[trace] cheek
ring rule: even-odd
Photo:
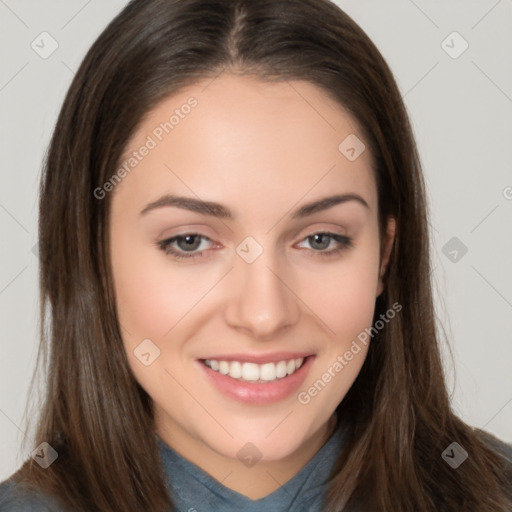
[[[136,333],[137,336],[161,338],[172,328],[200,296],[201,288],[190,285],[190,279],[186,279],[181,272],[169,272],[169,266],[164,253],[150,244],[145,245],[140,243],[130,246],[126,237],[120,233],[113,238],[112,249],[112,260],[117,307],[120,321],[125,328],[125,332]]]
[[[304,285],[302,296],[307,297],[307,303],[329,329],[332,338],[344,343],[348,342],[372,322],[375,304],[378,279],[378,246],[370,244],[364,249],[354,249],[352,253],[343,260],[333,265],[326,265],[321,272],[314,276],[310,276]]]
[[[171,350],[168,342],[170,338],[165,336],[180,320],[197,297],[188,281],[181,279],[178,273],[165,272],[165,255],[152,245],[130,244],[130,237],[124,237],[120,229],[112,239],[112,263],[117,310],[124,344],[130,366],[138,382],[152,397],[157,396],[160,391],[169,389],[170,376],[165,370],[169,365],[169,358],[180,358],[180,343],[173,342]]]
[[[376,252],[369,251],[364,258],[354,252],[353,258],[329,269],[320,285],[318,280],[309,282],[308,304],[321,320],[330,334],[329,339],[310,376],[298,396],[298,402],[304,406],[304,414],[313,417],[320,411],[333,411],[343,399],[357,377],[366,358],[370,341],[365,330],[371,327],[374,313],[378,272],[378,256],[372,257]]]
[[[368,268],[366,273],[352,273],[340,282],[338,288],[332,291],[332,297],[329,302],[325,306],[337,337],[341,337],[345,341],[349,338],[351,339],[372,322],[375,304],[376,273]]]

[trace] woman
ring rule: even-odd
[[[59,116],[45,164],[40,197],[39,238],[42,316],[41,367],[47,369],[47,392],[40,416],[33,455],[2,488],[1,510],[201,511],[205,510],[426,511],[511,511],[511,449],[487,433],[464,424],[451,410],[440,361],[432,300],[425,194],[419,159],[406,112],[393,76],[375,46],[349,17],[327,0],[134,0],[111,22],[91,48],[74,79]]]

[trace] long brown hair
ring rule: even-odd
[[[451,411],[439,353],[431,289],[427,209],[420,162],[405,107],[391,71],[370,39],[341,9],[326,0],[132,0],[102,33],[84,58],[64,101],[45,160],[40,192],[39,231],[41,314],[40,366],[47,384],[34,442],[48,442],[58,453],[58,459],[45,471],[29,459],[16,474],[16,478],[52,496],[73,510],[134,511],[174,510],[166,488],[155,439],[151,399],[132,376],[123,346],[112,283],[108,239],[110,193],[100,200],[94,194],[115,172],[127,143],[144,116],[165,97],[194,82],[226,72],[249,74],[266,81],[305,80],[318,86],[348,110],[359,123],[374,158],[381,229],[388,215],[395,216],[397,233],[385,280],[385,290],[376,301],[375,319],[397,302],[403,306],[401,313],[373,338],[363,369],[336,412],[350,427],[348,440],[338,458],[324,510],[331,512],[356,509],[388,511],[510,511],[512,497],[507,487],[505,459],[490,447],[491,436],[466,425]],[[455,471],[441,457],[442,451],[455,441],[469,453],[469,458]]]

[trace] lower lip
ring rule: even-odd
[[[213,370],[200,361],[197,361],[202,370],[213,383],[220,392],[231,398],[244,403],[253,404],[266,404],[278,402],[288,397],[300,388],[307,376],[315,356],[314,355],[306,357],[300,368],[292,374],[280,379],[266,383],[257,383],[237,380]]]

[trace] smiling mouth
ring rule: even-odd
[[[276,362],[271,362],[262,364],[258,364],[250,362],[230,361],[209,359],[203,359],[199,361],[215,372],[225,375],[239,381],[258,384],[273,382],[284,379],[293,374],[299,369],[310,356],[297,358],[287,359]]]

